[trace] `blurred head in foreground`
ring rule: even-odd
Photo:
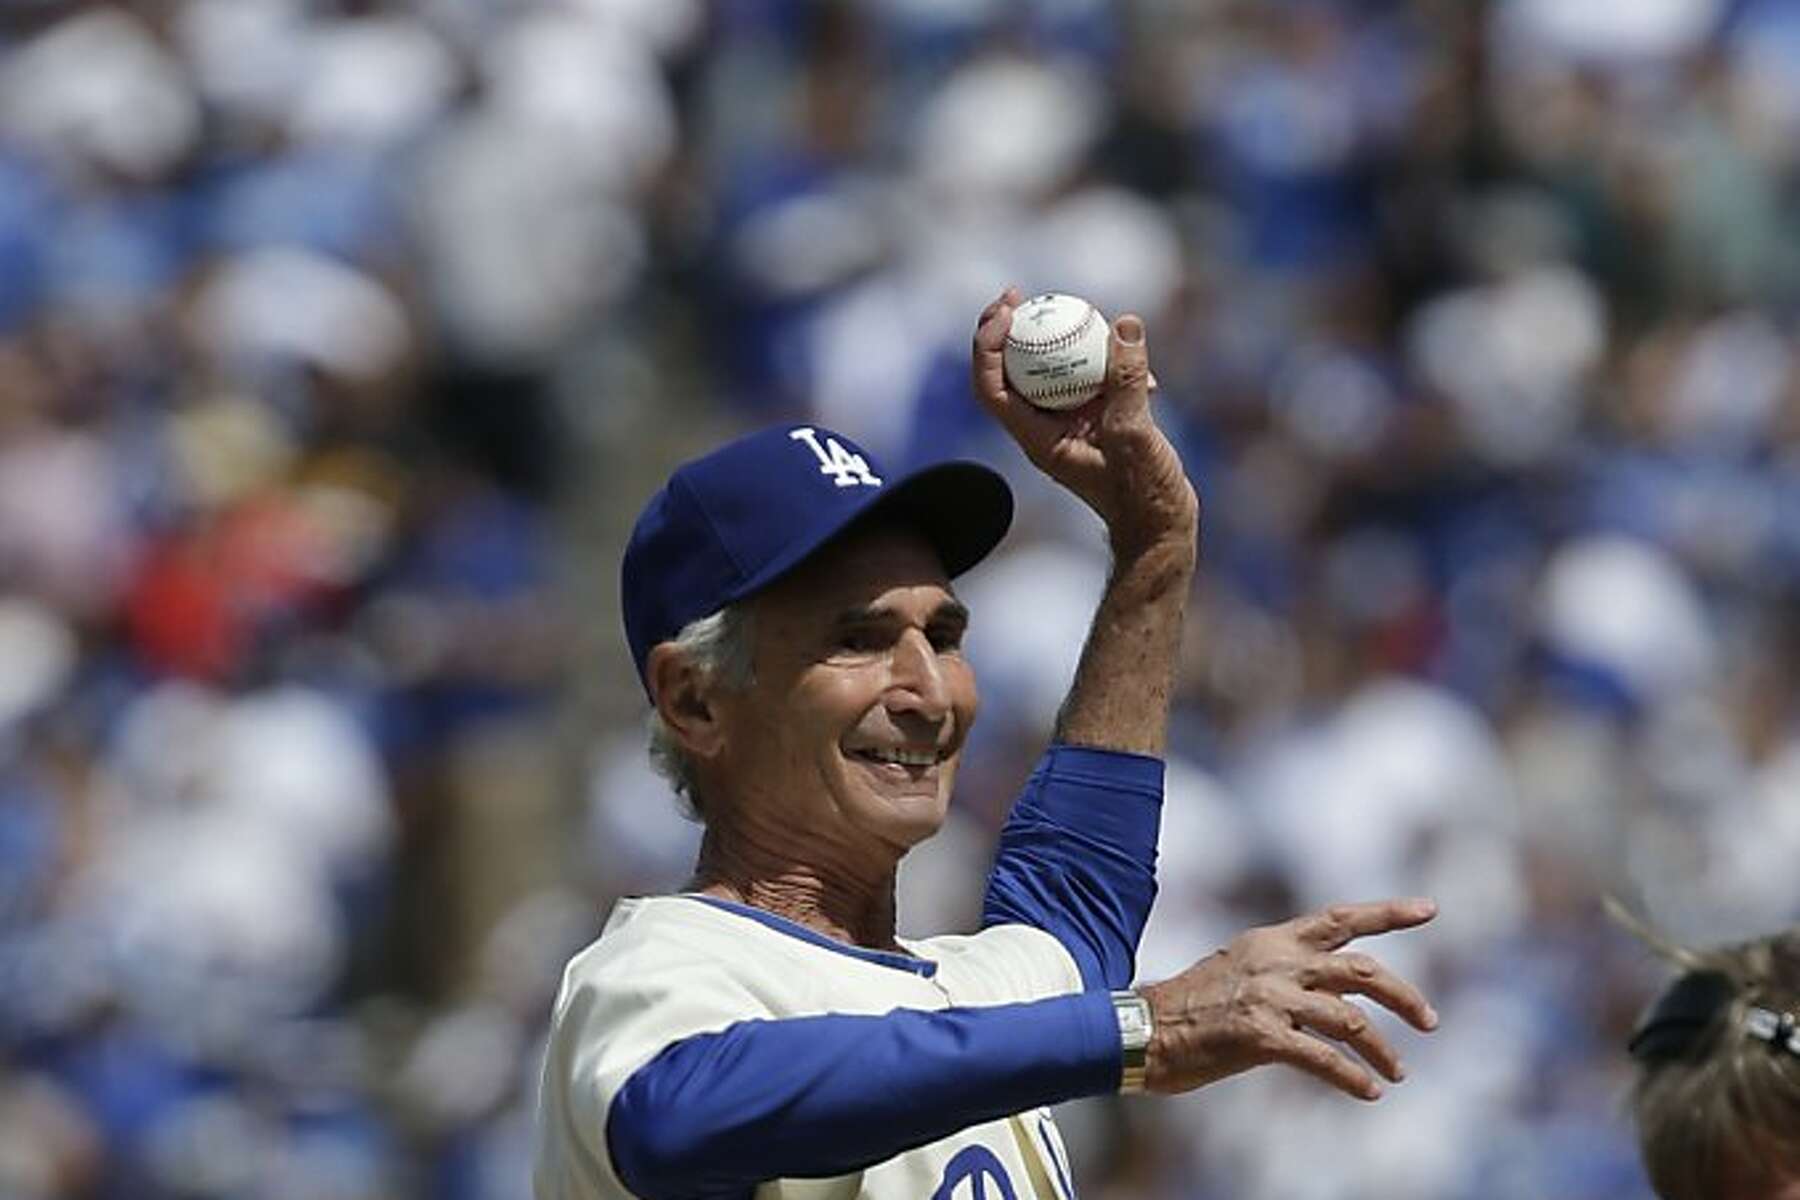
[[[1645,1166],[1662,1200],[1800,1200],[1800,928],[1749,942],[1695,952],[1662,947],[1684,970],[1653,1003],[1633,1034],[1630,1050],[1638,1071],[1632,1104]]]

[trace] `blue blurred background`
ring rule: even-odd
[[[616,557],[636,509],[675,460],[755,422],[806,417],[847,431],[892,464],[974,453],[1007,469],[1022,498],[1013,538],[963,583],[985,703],[950,824],[905,870],[901,924],[915,934],[971,924],[997,821],[1047,735],[1105,569],[1098,530],[976,416],[963,378],[973,314],[1004,285],[1071,291],[1147,318],[1164,419],[1205,498],[1204,560],[1179,679],[1160,903],[1141,960],[1147,978],[1175,971],[1242,927],[1332,900],[1433,893],[1441,920],[1372,948],[1430,989],[1444,1029],[1401,1038],[1412,1076],[1378,1106],[1356,1106],[1292,1073],[1261,1073],[1177,1102],[1094,1100],[1064,1113],[1081,1190],[1102,1200],[1644,1200],[1624,1113],[1623,1035],[1661,970],[1599,911],[1610,892],[1691,942],[1750,936],[1800,918],[1800,168],[1800,7],[1778,0],[1032,0],[144,0],[8,0],[0,10],[0,1195],[8,1198],[524,1198],[536,1059],[560,967],[620,894],[681,886],[697,839],[643,759],[643,706],[617,624]]]

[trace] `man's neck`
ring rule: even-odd
[[[738,839],[719,836],[709,829],[703,841],[691,889],[707,895],[742,903],[779,915],[840,942],[877,950],[900,951],[895,935],[895,873],[890,869],[885,874],[863,877],[768,851]]]

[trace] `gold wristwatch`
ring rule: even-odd
[[[1110,993],[1119,1029],[1122,1054],[1122,1067],[1120,1092],[1126,1094],[1144,1091],[1148,1049],[1153,1031],[1153,1018],[1149,1002],[1136,991],[1124,990]]]

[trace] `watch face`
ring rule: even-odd
[[[1142,1046],[1148,1042],[1151,1031],[1150,1015],[1147,1004],[1141,1000],[1127,1000],[1115,1003],[1115,1010],[1122,1039],[1132,1046]]]
[[[1121,1069],[1120,1090],[1126,1094],[1145,1090],[1148,1047],[1151,1039],[1153,1019],[1148,1003],[1139,995],[1127,992],[1113,994],[1113,1005],[1121,1040]]]

